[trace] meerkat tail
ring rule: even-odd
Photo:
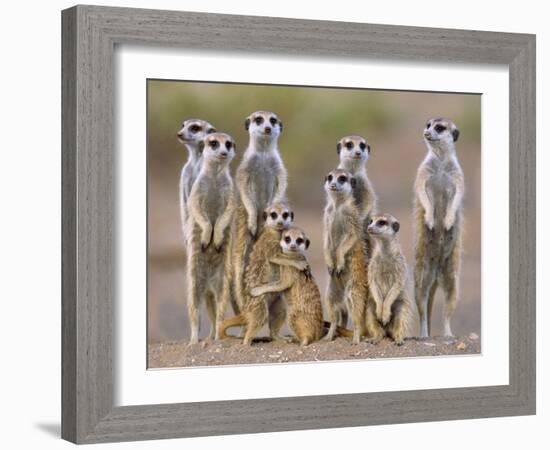
[[[220,339],[224,339],[230,337],[226,334],[226,330],[229,328],[238,326],[242,326],[246,325],[246,318],[241,314],[237,315],[237,316],[227,319],[223,321],[220,327]]]
[[[341,326],[337,326],[336,328],[336,332],[341,336],[349,338],[353,338],[354,333],[353,330]],[[323,322],[323,327],[326,328],[330,328],[331,324],[330,322],[326,321]]]

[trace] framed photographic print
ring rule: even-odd
[[[535,37],[530,35],[87,6],[63,10],[63,397],[62,436],[70,441],[84,443],[245,433],[531,414],[535,409]]]

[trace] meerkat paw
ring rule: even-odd
[[[434,219],[433,214],[426,213],[424,217],[424,219],[425,223],[429,230],[433,230],[434,228]]]
[[[390,322],[391,318],[391,309],[386,307],[384,307],[382,311],[381,318],[382,325],[385,326]]]
[[[335,271],[334,274],[337,278],[340,278],[345,272],[345,266],[341,265],[343,266],[338,266]]]
[[[444,220],[444,226],[447,231],[452,230],[450,229],[454,226],[455,218],[453,215],[446,215],[446,216]]]
[[[373,337],[366,339],[366,342],[373,345],[377,345],[383,338],[380,336],[378,337]]]
[[[251,289],[250,288],[250,292],[251,296],[256,297],[262,295],[263,291],[262,291],[261,287],[255,287]]]
[[[394,337],[394,344],[397,346],[402,346],[404,344],[404,340],[403,337],[399,336],[395,336],[397,337]]]
[[[335,271],[334,267],[328,266],[327,267],[328,273],[330,277],[333,277],[335,273]]]
[[[381,321],[383,316],[383,304],[381,303],[377,303],[376,305],[376,309],[375,313],[376,317],[377,320]]]

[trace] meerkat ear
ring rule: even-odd
[[[292,211],[290,212],[291,220],[294,221],[294,212]]]
[[[460,134],[460,131],[456,128],[452,130],[453,141],[455,142],[457,141]]]
[[[339,155],[341,151],[341,144],[339,141],[337,144],[337,154]]]
[[[267,210],[266,212],[264,209],[263,214],[263,220],[266,221],[268,216]]]
[[[392,227],[395,233],[399,232],[400,226],[399,222],[395,221],[392,225]]]
[[[283,122],[279,120],[279,126],[281,132],[283,129]]]
[[[207,134],[211,134],[216,132],[216,129],[214,128],[210,128],[207,130]]]
[[[350,184],[352,188],[355,188],[356,186],[356,179],[353,177],[351,177],[350,180]]]
[[[371,147],[370,144],[367,144],[367,148],[369,155],[371,151]]]
[[[203,151],[205,146],[205,142],[204,141],[200,141],[198,146],[199,154],[202,154]]]
[[[306,238],[305,242],[305,246],[306,250],[309,248],[310,244],[310,240]]]
[[[252,119],[248,118],[245,121],[245,128],[248,132],[250,126],[251,120]]]

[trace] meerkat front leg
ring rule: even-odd
[[[373,302],[374,300],[376,319],[378,320],[382,320],[384,303],[384,298],[378,285],[374,280],[370,284],[370,291]]]
[[[336,303],[340,298],[340,291],[335,284],[335,283],[331,276],[326,291],[325,302],[328,318],[330,325],[329,330],[323,340],[329,341],[333,341],[335,337],[339,319],[338,309]]]
[[[285,171],[281,162],[281,164],[277,176],[276,180],[277,186],[276,191],[274,197],[274,202],[284,202],[286,197],[287,183],[288,185],[286,169]]]
[[[399,283],[394,283],[386,295],[383,301],[382,312],[381,316],[378,317],[381,319],[383,325],[386,326],[390,322],[391,318],[392,310],[392,306],[395,301],[402,292],[403,288]]]
[[[250,290],[250,294],[254,297],[257,297],[268,293],[272,293],[281,292],[292,287],[293,283],[293,279],[284,279],[283,279],[269,283],[263,284],[255,287]]]
[[[455,179],[455,191],[451,201],[447,209],[446,214],[444,220],[444,225],[446,230],[450,230],[455,223],[457,211],[461,204],[463,196],[464,188],[464,181],[462,175],[457,175]]]
[[[235,208],[235,201],[234,197],[231,192],[229,196],[225,210],[216,222],[213,232],[213,243],[216,251],[220,252],[222,248],[223,243],[226,229],[230,226]]]
[[[193,186],[192,192],[189,203],[190,210],[193,218],[197,223],[201,231],[201,250],[204,251],[208,248],[212,239],[213,229],[212,225],[209,219],[201,207],[199,197],[200,196],[199,192],[198,183]]]
[[[306,260],[298,260],[295,258],[286,257],[283,255],[269,259],[271,263],[281,266],[289,266],[294,268],[302,272],[306,271],[310,266]]]
[[[237,180],[238,186],[244,186],[244,188],[240,189],[240,195],[242,203],[246,211],[247,215],[247,227],[250,234],[253,238],[256,238],[257,230],[257,216],[258,214],[256,206],[248,191],[246,187],[248,183],[248,178],[245,174],[241,174],[237,176]]]
[[[343,240],[338,247],[336,251],[336,265],[335,272],[336,276],[342,275],[345,269],[346,261],[346,256],[351,249],[355,244],[357,240],[356,236],[351,233],[350,232]]]
[[[416,190],[419,201],[424,210],[424,221],[427,227],[431,230],[433,230],[435,221],[434,220],[434,211],[433,206],[426,190],[426,186],[427,176],[424,172],[421,172],[418,177],[416,184]]]

